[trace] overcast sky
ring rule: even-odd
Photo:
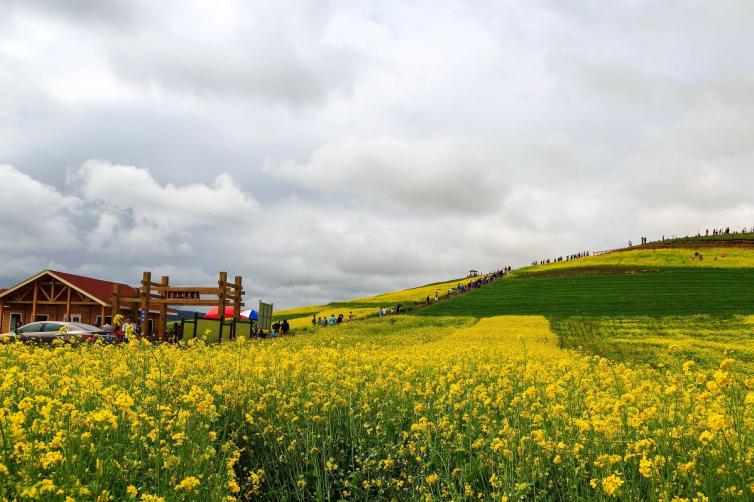
[[[616,247],[641,237],[692,233],[710,226],[754,226],[754,5],[751,1],[415,2],[68,0],[2,0],[0,12],[0,288],[48,267],[136,284],[144,269],[183,284],[214,283],[219,269],[245,276],[248,303],[262,298],[282,307],[342,299],[461,276],[471,268],[487,270],[577,251]]]

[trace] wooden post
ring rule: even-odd
[[[137,315],[140,307],[141,295],[141,288],[136,288],[135,297],[135,301],[131,302],[130,311],[131,309],[131,317],[132,317],[131,321],[135,323],[138,321]]]
[[[194,315],[193,334],[193,338],[196,339],[197,335],[198,318],[198,314],[195,310]]]
[[[32,321],[30,322],[35,322],[36,320],[37,303],[38,293],[38,282],[35,281],[34,284],[33,296],[32,307],[31,317]]]
[[[166,317],[167,313],[167,303],[165,303],[167,296],[167,292],[163,290],[159,292],[162,300],[164,301],[160,302],[159,311],[159,325],[158,329],[159,337],[162,341],[166,340],[166,325],[167,321]],[[169,286],[169,276],[161,276],[161,286]]]
[[[113,322],[115,318],[119,313],[120,309],[120,297],[119,288],[118,284],[114,284],[113,288],[113,292],[111,308],[111,315]]]
[[[237,330],[236,322],[240,316],[242,295],[242,276],[235,276],[234,279],[235,290],[234,293],[235,294],[233,306],[233,337],[235,340],[236,334],[236,328]]]
[[[182,315],[181,317],[180,330],[181,337],[183,337],[184,330],[185,326],[185,319]],[[179,341],[177,337],[175,341],[177,342]]]
[[[143,274],[141,293],[141,307],[144,314],[143,320],[141,320],[141,333],[144,337],[147,333],[150,303],[151,287],[151,272],[145,271]],[[138,312],[133,313],[138,315]]]
[[[222,343],[222,339],[224,320],[225,308],[226,292],[227,276],[227,272],[220,272],[219,276],[218,285],[218,316],[220,320],[219,325],[219,332],[218,341]]]
[[[66,308],[66,312],[65,316],[64,321],[70,321],[71,311],[71,287],[67,285],[67,293]]]
[[[2,332],[6,332],[3,328],[4,317],[5,305],[4,303],[0,302],[0,333]],[[7,332],[10,332],[10,326],[9,324],[9,330],[8,328]]]
[[[103,305],[101,305],[100,314],[100,327],[101,327],[105,325],[105,306]]]

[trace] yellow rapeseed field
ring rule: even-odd
[[[338,314],[343,314],[345,321],[349,321],[349,315],[352,314],[354,320],[360,319],[377,314],[378,308],[374,307],[346,308],[330,307],[332,308],[325,308],[315,313],[316,318],[326,318],[329,320],[331,314],[337,318]],[[312,327],[311,316],[307,315],[306,317],[300,317],[289,320],[289,323],[292,328],[298,329],[308,327]]]
[[[375,296],[365,297],[334,303],[332,307],[327,305],[298,307],[280,310],[275,312],[275,318],[288,319],[308,316],[310,321],[312,313],[319,316],[326,314],[329,318],[330,313],[343,313],[347,316],[348,310],[365,309],[369,308],[375,313],[379,307],[391,308],[402,302],[405,308],[412,303],[425,301],[427,297],[434,298],[435,292],[440,296],[446,295],[449,289],[456,288],[458,284],[466,283],[471,279],[456,279],[449,281],[381,294]]]
[[[535,272],[563,269],[602,266],[633,266],[687,268],[749,268],[754,267],[754,249],[729,247],[730,248],[700,248],[696,250],[689,248],[650,249],[639,249],[617,252],[536,266],[523,268],[522,271]],[[701,253],[703,259],[699,260],[695,252]]]
[[[396,316],[350,323],[287,338],[235,342],[211,346],[198,342],[177,346],[133,342],[125,346],[66,346],[39,348],[13,343],[0,346],[1,408],[0,496],[6,499],[75,500],[210,500],[259,498],[269,500],[343,499],[430,500],[545,500],[602,499],[719,500],[754,497],[754,380],[738,370],[739,362],[726,357],[715,368],[703,368],[691,362],[673,370],[621,363],[560,348],[547,320],[541,317],[435,318]]]

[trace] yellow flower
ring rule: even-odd
[[[135,486],[131,485],[130,485],[126,488],[126,492],[131,496],[136,496],[138,492],[138,490]]]
[[[142,495],[140,499],[141,502],[165,502],[165,498],[156,495],[148,494],[142,494]]]
[[[653,473],[653,465],[652,461],[643,456],[639,463],[639,470],[642,476],[646,478],[651,478]]]
[[[719,368],[722,370],[727,370],[731,365],[735,363],[735,360],[731,358],[726,358],[720,363]]]
[[[198,478],[193,476],[186,477],[174,487],[177,490],[182,490],[190,492],[194,491],[199,487],[201,483]]]
[[[427,484],[433,485],[439,481],[439,477],[437,474],[433,473],[426,477],[426,480]]]
[[[724,415],[719,413],[713,413],[707,418],[707,423],[712,431],[716,432],[721,429],[726,425],[726,420]]]
[[[714,433],[710,432],[709,430],[705,430],[700,434],[699,439],[701,442],[706,443],[710,441],[710,440],[714,438]]]
[[[62,462],[64,458],[63,454],[59,451],[50,451],[45,453],[40,460],[40,464],[42,468],[46,469],[55,464]]]
[[[240,488],[238,484],[235,479],[231,479],[228,483],[228,488],[232,493],[236,493],[240,492]]]
[[[603,478],[601,483],[603,490],[607,495],[612,497],[616,495],[617,490],[625,483],[620,477],[615,474],[610,475],[610,476]]]

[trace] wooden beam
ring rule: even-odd
[[[119,313],[120,309],[120,298],[119,287],[116,283],[113,286],[113,294],[111,306],[111,316],[114,320]]]
[[[31,316],[32,322],[36,321],[37,302],[38,292],[38,283],[34,282],[34,287],[32,305],[32,309]]]
[[[159,300],[152,300],[150,305],[161,305],[163,304],[167,306],[174,305],[203,306],[219,306],[219,300],[202,300],[180,299],[161,299]],[[244,306],[243,302],[239,305]]]
[[[227,272],[220,272],[219,275],[218,286],[220,290],[218,297],[218,310],[219,326],[218,341],[222,343],[222,338],[225,314],[225,288],[227,281]]]
[[[167,303],[160,302],[159,311],[158,332],[160,336],[160,339],[164,341],[166,339],[165,332],[166,325],[167,307]],[[169,287],[169,276],[161,276],[161,286],[165,287]],[[164,291],[160,293],[161,300],[166,300],[166,294]]]
[[[163,286],[153,287],[154,290],[159,292],[168,291],[195,291],[201,294],[214,295],[219,294],[221,288],[215,287],[200,287],[184,286],[186,287],[170,286],[167,287]]]
[[[68,302],[58,301],[47,301],[39,300],[35,303],[38,305],[68,305]],[[100,306],[101,304],[96,302],[88,301],[71,301],[70,305]],[[7,303],[11,304],[26,305],[30,305],[35,302],[28,300],[23,301],[11,301]]]
[[[233,313],[232,332],[232,336],[234,340],[236,337],[237,322],[240,316],[241,304],[242,282],[242,278],[239,276],[234,276],[234,283],[237,294],[233,300]]]
[[[67,289],[66,314],[64,320],[66,321],[70,321],[71,309],[71,295],[72,289],[69,285]]]
[[[44,288],[40,288],[40,292],[41,292],[44,298],[46,298],[46,300],[51,301],[52,299],[51,295],[47,293]],[[50,287],[52,288],[53,286],[51,285]]]
[[[234,317],[236,318],[240,317],[240,311],[241,303],[242,295],[241,297],[242,291],[242,276],[234,276],[234,286],[236,286],[236,290],[238,294],[233,298],[234,308]]]
[[[150,290],[152,282],[151,281],[151,272],[145,271],[143,275],[141,293],[141,307],[145,317],[141,323],[141,332],[142,336],[146,336],[147,334],[149,311],[150,311]]]

